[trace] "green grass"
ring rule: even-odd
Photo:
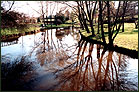
[[[15,28],[4,28],[6,29],[1,29],[1,35],[3,35],[1,36],[6,35],[19,34],[19,30],[18,30]]]
[[[122,31],[122,26],[121,28],[118,35],[116,37],[114,41],[114,45],[115,45],[126,48],[138,51],[138,29],[135,29],[135,24],[133,23],[125,23],[124,29],[126,30],[123,32]],[[106,40],[107,44],[108,43],[108,39],[107,35],[108,37],[108,32],[106,27],[107,25],[108,24],[104,24],[105,28],[104,29],[105,35],[104,33]],[[92,32],[88,33],[84,30],[81,30],[82,34],[87,37],[90,37],[91,38],[92,33],[90,33]],[[97,34],[96,35],[97,31],[95,31],[96,36],[94,37],[92,37],[92,39],[101,41],[103,40],[99,38],[101,38],[101,35]],[[95,25],[94,30],[97,30],[97,26],[96,27]]]
[[[134,50],[138,51],[138,34],[117,34],[119,35],[115,38],[114,43],[115,44],[121,47],[123,47]]]
[[[125,32],[120,32],[117,36],[114,41],[114,44],[119,45],[117,46],[123,47],[134,50],[138,51],[138,29],[135,29],[135,24],[133,23],[125,23],[124,29],[125,27]]]
[[[50,25],[46,25],[46,28],[59,28],[72,26],[72,23],[66,23],[66,24],[54,25],[48,24]],[[80,25],[74,25],[74,27],[80,27]]]
[[[38,30],[40,28],[37,26],[34,25],[36,24],[31,25],[30,23],[28,26],[27,24],[27,27],[13,28],[9,28],[1,29],[1,34],[2,36],[7,35],[19,34],[20,33],[29,32],[34,30]]]
[[[48,24],[50,25],[46,25],[46,28],[53,28],[66,27],[71,26],[71,24],[66,24],[54,25]]]
[[[9,28],[1,29],[1,36],[7,35],[11,35],[16,34],[28,32],[35,30],[39,30],[40,29],[39,25],[40,27],[40,24],[28,24],[27,27],[23,27],[17,28],[13,27],[15,28]],[[50,26],[52,25],[47,25],[46,28],[61,28],[59,27],[63,28],[61,27],[67,27],[73,25],[71,24],[61,24],[59,25],[54,25]]]

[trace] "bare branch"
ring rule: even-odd
[[[11,6],[10,7],[5,13],[8,13],[12,8],[15,2],[16,1],[13,1]]]

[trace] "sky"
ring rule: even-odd
[[[21,13],[25,13],[27,15],[31,17],[38,17],[41,15],[35,11],[40,11],[40,6],[39,8],[40,4],[39,1],[15,1],[15,3],[12,9],[13,10],[17,11]],[[51,12],[54,8],[54,11],[52,15],[53,15],[57,14],[55,13],[58,12],[61,7],[65,7],[64,6],[63,4],[56,4],[56,3],[52,5],[51,4],[51,9],[50,6],[49,4],[48,7],[48,11],[49,9],[48,13],[48,17],[50,14],[50,8],[51,10]],[[116,1],[115,4],[115,6],[118,6],[118,1]],[[74,2],[72,1],[69,3],[73,4],[76,2],[72,3]],[[71,9],[70,10],[71,12]]]
[[[25,13],[25,14],[30,16],[31,17],[39,17],[40,15],[40,13],[37,13],[40,12],[40,5],[39,1],[15,1],[14,6],[13,4],[12,10],[13,10],[17,11],[21,13]],[[62,6],[63,7],[65,6],[63,4],[59,4],[57,5],[56,3],[52,3],[54,4],[51,4],[51,8],[50,7],[50,3],[48,6],[48,11],[49,9],[48,13],[48,17],[51,13],[50,10],[51,9],[51,12],[54,8],[54,11],[52,15],[55,15],[57,11],[58,12]],[[8,8],[8,5],[5,7]],[[38,12],[36,12],[37,10]]]
[[[39,5],[37,4],[37,2],[34,1],[16,1],[14,6],[15,8],[13,8],[16,11],[24,13],[30,16],[30,17],[39,17],[41,15],[37,13],[36,11],[39,11]],[[32,9],[35,9],[35,10]],[[36,11],[35,10],[36,10]]]
[[[34,11],[33,11],[29,5],[27,5],[27,3],[31,4],[32,7],[36,6],[35,7],[36,9],[40,9],[39,8],[36,2],[32,1],[15,1],[15,2],[11,10],[18,11],[16,12],[24,13],[30,16],[34,16],[37,17],[40,15],[38,14]],[[3,7],[4,5],[4,8],[9,9],[9,5],[6,1],[6,3],[4,3]]]

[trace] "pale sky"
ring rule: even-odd
[[[40,6],[39,8],[40,4],[39,1],[15,1],[15,3],[12,9],[21,13],[24,13],[30,16],[31,17],[38,17],[41,15],[39,14],[35,11],[40,11]],[[54,11],[52,15],[55,15],[57,11],[58,13],[59,9],[60,8],[66,6],[63,4],[58,3],[60,4],[53,3],[55,4],[51,5],[51,9],[49,4],[48,7],[48,11],[49,9],[48,13],[48,17],[50,14],[50,8],[52,12],[53,8],[54,10]],[[118,1],[117,2],[116,0],[115,5],[118,6]],[[74,2],[72,1],[69,3],[73,4],[76,2],[72,3]],[[43,5],[45,2],[44,0],[44,2]],[[71,12],[71,9],[70,10]]]
[[[14,6],[18,8],[15,8],[16,11],[21,12],[31,16],[34,16],[34,17],[39,17],[40,15],[36,12],[34,10],[33,11],[31,7],[35,7],[36,10],[39,10],[39,8],[36,2],[33,1],[16,1]],[[29,5],[26,4],[29,4]],[[30,6],[29,6],[30,5]]]
[[[13,10],[17,11],[21,13],[24,13],[30,16],[31,17],[38,17],[41,15],[35,11],[41,12],[40,11],[40,6],[39,8],[40,4],[39,1],[15,1],[15,3],[12,9]],[[51,9],[50,7],[50,3],[48,6],[48,17],[50,14],[50,10],[51,12],[54,8],[54,11],[52,15],[55,15],[57,11],[58,12],[60,9],[58,8],[66,6],[64,5],[59,3],[57,7],[57,5],[58,4],[54,3],[52,4],[51,5]],[[43,5],[45,2],[44,0],[44,2]]]

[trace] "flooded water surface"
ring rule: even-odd
[[[83,91],[106,90],[117,90],[138,91],[138,59],[135,59],[123,54],[118,53],[114,51],[110,51],[105,49],[103,45],[90,43],[82,39],[78,33],[79,29],[75,28],[66,29],[62,28],[60,29],[54,29],[46,30],[42,32],[35,34],[30,35],[22,36],[15,41],[9,42],[2,42],[1,45],[2,64],[3,64],[2,68],[4,71],[2,76],[3,81],[2,82],[3,86],[2,87],[3,90],[37,90],[41,91],[45,90],[58,91]],[[10,62],[12,68],[8,68],[14,70],[21,69],[19,68],[24,67],[27,69],[22,68],[23,73],[23,74],[16,78],[11,78],[7,77],[9,73],[13,76],[19,72],[9,71],[4,68]],[[19,57],[24,57],[18,60],[21,62],[31,62],[29,63],[15,63]],[[20,86],[18,86],[14,83],[19,83]],[[6,86],[6,82],[10,84]],[[27,68],[31,66],[33,68]],[[4,73],[8,73],[6,76]],[[24,58],[28,58],[27,60]],[[11,64],[16,64],[14,65]]]

